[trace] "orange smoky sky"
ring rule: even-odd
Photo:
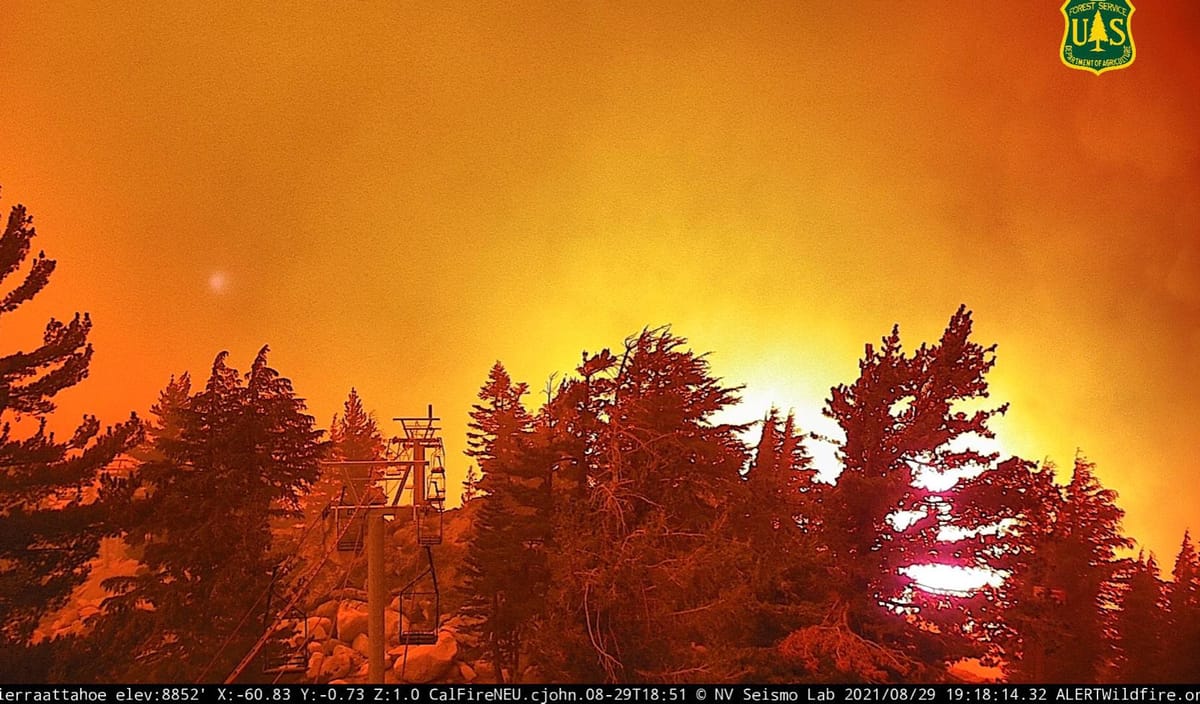
[[[1169,563],[1186,526],[1200,530],[1200,57],[1200,3],[1140,1],[1131,27],[1138,54],[1132,67],[1099,75],[1067,68],[1057,56],[1064,25],[1057,0],[1013,2],[637,3],[26,3],[6,2],[0,49],[0,178],[4,208],[22,201],[36,217],[39,246],[60,263],[50,287],[3,328],[3,350],[31,347],[47,317],[91,311],[96,352],[89,380],[63,395],[54,424],[64,431],[85,411],[111,422],[147,409],[171,374],[188,370],[202,382],[216,353],[227,348],[243,371],[263,343],[324,426],[354,385],[381,419],[422,413],[429,402],[445,420],[452,475],[463,476],[466,414],[490,365],[499,358],[537,393],[551,373],[573,370],[582,350],[614,345],[643,326],[668,323],[710,357],[719,376],[747,387],[740,417],[753,420],[773,402],[813,425],[830,385],[854,379],[861,350],[898,322],[908,346],[935,339],[960,301],[974,310],[979,340],[1000,343],[992,396],[1013,405],[997,429],[1008,451],[1066,466],[1081,447],[1127,511],[1126,530]]]

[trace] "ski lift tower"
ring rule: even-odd
[[[365,545],[368,564],[367,590],[368,598],[368,681],[374,684],[383,684],[385,664],[385,612],[387,601],[385,574],[385,520],[393,520],[405,506],[401,499],[411,486],[411,505],[417,545],[425,548],[428,565],[427,570],[409,583],[401,593],[401,609],[403,613],[406,595],[412,600],[420,597],[432,599],[432,619],[426,618],[422,625],[402,628],[399,640],[404,645],[436,642],[440,616],[440,603],[431,547],[441,543],[446,482],[444,464],[445,454],[438,421],[430,404],[427,416],[394,418],[402,424],[403,434],[390,440],[387,460],[329,462],[324,464],[342,468],[345,483],[341,494],[333,507],[339,551],[357,551]],[[432,590],[418,591],[416,586],[427,574],[432,582]]]
[[[446,479],[444,463],[445,451],[438,424],[439,418],[433,417],[433,410],[430,404],[427,417],[399,417],[393,419],[401,423],[405,435],[392,439],[399,447],[399,457],[410,460],[414,475],[412,503],[418,544],[426,547],[442,543],[442,519],[445,497]]]

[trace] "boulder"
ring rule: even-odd
[[[447,630],[458,633],[469,620],[459,614],[456,615],[444,620],[441,627],[443,630]]]
[[[352,643],[355,637],[361,633],[366,633],[368,628],[368,615],[365,602],[355,601],[343,601],[338,609],[336,622],[337,626],[336,635],[343,642]]]
[[[333,656],[345,655],[347,657],[352,661],[356,660],[359,656],[357,652],[351,647],[339,642],[335,647],[334,645]]]
[[[321,652],[315,652],[310,655],[307,667],[306,676],[310,681],[314,681],[318,680],[321,674],[323,664],[325,660],[325,654]]]
[[[319,616],[311,616],[302,623],[297,623],[297,632],[304,632],[306,628],[308,634],[312,635],[318,628],[323,629],[327,634],[333,631],[333,622],[331,618]]]
[[[325,627],[318,625],[310,631],[310,636],[313,641],[323,641],[328,640],[330,636],[329,632]]]
[[[419,646],[407,646],[407,654],[404,646],[395,647],[388,652],[396,658],[393,670],[398,680],[407,683],[429,683],[445,676],[453,666],[458,650],[457,643],[449,632],[442,631],[436,644]]]
[[[331,623],[336,619],[340,604],[337,600],[328,600],[319,605],[313,611],[313,618],[321,618],[328,619]]]
[[[323,660],[320,672],[320,678],[328,680],[337,680],[346,677],[353,670],[353,664],[352,659],[345,651],[338,651]]]
[[[324,654],[324,643],[316,641],[310,641],[305,648],[310,655],[318,653]]]
[[[459,662],[459,674],[463,681],[467,683],[471,683],[475,681],[477,677],[476,671],[468,664],[464,662]]]
[[[352,644],[352,649],[364,656],[369,657],[370,642],[367,634],[363,633],[355,637]]]
[[[385,614],[385,630],[386,642],[391,643],[398,642],[398,635],[403,625],[407,625],[407,620],[402,617],[397,610],[389,609]]]
[[[472,621],[460,615],[457,615],[444,622],[441,629],[450,631],[459,643],[470,648],[479,646],[479,640],[477,636],[472,634]],[[478,619],[473,622],[478,624]]]

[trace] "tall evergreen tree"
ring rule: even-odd
[[[374,414],[367,412],[355,388],[352,388],[344,404],[343,412],[340,416],[336,414],[330,428],[331,448],[334,459],[359,461],[380,459],[384,453],[384,444],[383,437]]]
[[[329,430],[330,440],[327,444],[327,456],[328,460],[358,462],[382,459],[386,453],[386,446],[374,412],[368,412],[356,389],[351,387],[341,414],[334,414]],[[348,483],[370,474],[370,468],[365,466],[346,467],[325,465],[321,467],[319,477],[303,501],[303,506],[306,523],[328,516],[330,506],[340,500],[352,501],[341,494]],[[325,525],[327,540],[338,526],[330,522]]]
[[[550,396],[539,415],[538,430],[549,435],[552,465],[551,540],[546,561],[550,577],[544,614],[531,635],[539,666],[565,680],[600,681],[604,676],[579,603],[578,575],[596,570],[595,556],[584,549],[583,542],[594,526],[589,493],[601,463],[599,438],[603,427],[604,409],[613,387],[618,360],[608,349],[594,355],[583,354],[582,364],[577,368],[578,378],[565,378]]]
[[[1040,644],[1058,630],[1056,606],[1059,591],[1046,588],[1050,566],[1042,559],[1053,537],[1055,522],[1062,509],[1062,489],[1054,482],[1054,467],[1050,462],[1040,467],[1031,462],[1014,457],[999,463],[994,469],[959,483],[955,488],[956,514],[964,526],[990,526],[989,530],[970,532],[954,543],[973,559],[968,566],[993,570],[1005,577],[999,585],[987,585],[971,595],[955,595],[952,616],[957,623],[959,613],[965,613],[972,637],[984,646],[984,660],[990,664],[1010,662],[1026,653],[1040,652]]]
[[[204,389],[189,398],[178,412],[182,423],[177,436],[159,435],[154,448],[162,459],[145,462],[139,472],[149,488],[144,522],[137,528],[146,538],[140,574],[106,581],[105,586],[115,592],[97,632],[98,640],[121,643],[132,659],[104,675],[111,678],[157,681],[188,681],[224,674],[258,634],[261,599],[279,560],[271,554],[270,516],[296,512],[299,496],[316,477],[318,459],[325,450],[314,422],[288,381],[267,365],[267,347],[261,349],[244,381],[226,362],[227,353],[218,354]]]
[[[148,439],[154,441],[172,439],[178,439],[182,433],[185,420],[185,413],[191,394],[191,380],[189,372],[184,372],[178,377],[172,375],[166,387],[160,392],[158,400],[152,405],[150,410],[155,419],[147,430]]]
[[[467,454],[478,462],[483,476],[478,482],[480,506],[472,532],[465,563],[463,589],[468,601],[463,610],[501,679],[506,668],[514,678],[519,677],[523,637],[542,610],[547,577],[544,546],[549,536],[549,462],[534,435],[534,420],[521,401],[528,391],[526,383],[514,383],[501,363],[494,364],[470,414]]]
[[[185,372],[177,377],[172,375],[166,387],[159,392],[158,400],[150,407],[151,421],[146,424],[143,442],[130,453],[139,461],[160,460],[164,458],[156,448],[165,440],[178,440],[182,432],[184,420],[184,410],[187,406],[191,393],[191,381],[189,373]]]
[[[1049,526],[1026,573],[1014,575],[1015,583],[1025,590],[1031,614],[1021,646],[1007,653],[1009,676],[1016,682],[1097,682],[1115,656],[1112,615],[1119,599],[1117,551],[1132,544],[1119,530],[1123,511],[1115,504],[1116,492],[1104,488],[1094,473],[1094,464],[1077,455],[1071,480],[1060,492],[1060,500],[1049,516]]]
[[[1164,652],[1169,655],[1164,661],[1165,666],[1164,681],[1178,683],[1192,683],[1200,681],[1200,556],[1189,532],[1185,532],[1172,572],[1172,580],[1167,589],[1168,621],[1169,627],[1164,645]]]
[[[738,436],[743,427],[712,422],[713,415],[736,401],[736,392],[711,375],[707,360],[686,348],[686,341],[664,328],[630,337],[620,358],[606,350],[586,358],[578,371],[582,379],[565,384],[552,404],[559,467],[566,471],[564,485],[572,496],[558,513],[551,606],[552,630],[573,647],[582,644],[586,659],[549,645],[544,652],[557,651],[557,667],[571,670],[573,678],[618,681],[680,681],[724,678],[729,661],[718,654],[742,642],[749,591],[742,572],[746,557],[731,529],[744,487],[740,477],[747,451]]]
[[[822,492],[822,536],[834,567],[829,574],[849,629],[875,643],[916,650],[924,663],[951,661],[972,653],[974,641],[961,635],[966,612],[945,598],[937,598],[914,589],[914,579],[903,568],[926,561],[973,566],[987,555],[976,546],[945,543],[938,538],[944,526],[954,522],[954,516],[988,513],[970,505],[971,495],[956,497],[953,490],[916,482],[918,472],[938,476],[973,469],[985,472],[998,456],[974,450],[961,441],[973,436],[994,437],[987,423],[1007,406],[966,412],[959,405],[988,397],[986,375],[995,364],[994,347],[983,347],[971,339],[971,313],[961,306],[950,320],[939,342],[904,354],[897,326],[878,348],[868,344],[856,382],[834,388],[825,411],[846,433],[840,451],[844,469],[835,484]],[[893,521],[899,511],[916,517],[908,526],[898,530]],[[929,617],[942,622],[935,630],[920,624]]]
[[[772,407],[762,421],[763,431],[746,475],[755,528],[766,528],[777,534],[785,533],[799,521],[808,521],[815,517],[810,503],[813,499],[815,471],[803,441],[803,436],[796,427],[794,414],[789,412],[786,419],[780,419],[777,409]],[[764,516],[767,520],[759,521]]]
[[[85,379],[93,351],[88,339],[92,326],[89,316],[77,314],[66,323],[51,318],[38,346],[29,351],[14,351],[0,356],[0,651],[14,656],[24,647],[42,617],[65,603],[74,587],[87,579],[89,561],[97,554],[101,537],[115,532],[111,519],[114,500],[124,501],[124,488],[106,480],[99,470],[137,443],[142,429],[136,417],[103,432],[97,419],[88,415],[71,436],[63,441],[47,430],[47,420],[55,408],[55,395]],[[55,268],[55,262],[38,253],[15,286],[4,285],[26,265],[36,230],[23,205],[13,207],[0,240],[0,317],[11,314],[43,290]],[[0,658],[0,679],[22,676]]]
[[[792,414],[782,420],[772,407],[762,421],[762,433],[746,475],[745,505],[741,512],[741,530],[751,551],[751,582],[755,588],[751,646],[772,647],[791,631],[814,620],[817,606],[825,596],[821,583],[819,546],[816,540],[817,490],[813,483],[815,473]]]
[[[1065,653],[1056,661],[1057,681],[1098,681],[1104,669],[1114,656],[1111,615],[1119,597],[1119,587],[1116,579],[1118,551],[1131,547],[1133,542],[1120,531],[1124,512],[1116,505],[1117,493],[1104,487],[1094,472],[1095,464],[1077,455],[1071,480],[1065,488],[1065,504],[1059,523],[1064,541],[1055,563],[1069,576],[1064,582],[1066,594],[1063,610],[1069,625]]]
[[[1163,666],[1166,659],[1163,647],[1168,631],[1162,585],[1158,566],[1153,555],[1145,558],[1140,553],[1136,560],[1128,561],[1124,577],[1127,583],[1115,624],[1120,656],[1115,675],[1119,681],[1127,683],[1161,682],[1165,675]]]

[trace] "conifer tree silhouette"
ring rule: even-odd
[[[738,434],[745,427],[713,421],[713,415],[737,401],[737,390],[726,386],[711,373],[707,359],[687,348],[687,341],[663,327],[628,337],[623,352],[585,353],[576,378],[565,381],[547,408],[555,451],[554,549],[550,551],[552,577],[538,650],[554,668],[582,681],[683,681],[730,677],[737,664],[727,653],[747,641],[746,617],[752,592],[740,575],[747,565],[745,544],[732,534],[737,512],[746,505],[740,473],[748,454]]]
[[[227,670],[258,636],[259,618],[244,618],[271,580],[281,557],[272,553],[271,517],[298,514],[300,498],[316,479],[318,462],[327,450],[313,419],[289,381],[268,365],[265,345],[244,377],[227,364],[227,352],[217,355],[205,386],[168,414],[179,422],[178,432],[156,436],[154,457],[142,464],[139,474],[148,487],[137,532],[144,537],[139,574],[105,580],[104,586],[113,593],[91,639],[93,648],[116,650],[124,659],[113,663],[103,676],[123,681],[196,681],[203,674]],[[183,389],[174,379],[159,399],[177,399]]]
[[[1120,655],[1116,671],[1117,678],[1125,683],[1146,682],[1161,682],[1164,676],[1164,664],[1171,659],[1164,651],[1164,641],[1168,632],[1162,581],[1159,576],[1159,568],[1153,554],[1147,557],[1140,553],[1136,560],[1128,561],[1123,577],[1127,584],[1114,625]]]
[[[330,430],[331,448],[333,455],[336,459],[358,461],[378,459],[383,456],[384,444],[381,432],[374,414],[366,411],[361,398],[355,388],[351,388],[341,415],[335,414]]]
[[[492,368],[470,413],[467,454],[477,461],[483,473],[477,484],[481,494],[473,500],[480,504],[465,562],[462,590],[468,601],[462,610],[468,619],[467,630],[475,634],[488,657],[494,664],[499,682],[507,669],[514,679],[519,678],[522,643],[533,619],[541,612],[547,577],[544,545],[549,538],[548,509],[549,460],[538,449],[534,418],[522,404],[528,385],[514,382],[499,361]]]
[[[1167,586],[1168,628],[1164,651],[1171,654],[1164,681],[1178,683],[1196,682],[1200,672],[1200,555],[1189,531],[1185,531],[1179,552],[1176,557],[1172,571],[1172,582]]]
[[[42,616],[65,604],[73,588],[87,578],[89,561],[97,554],[101,538],[120,530],[113,525],[114,509],[127,499],[129,484],[105,477],[100,471],[119,454],[128,451],[141,438],[141,422],[135,417],[102,433],[98,419],[87,415],[71,436],[63,441],[47,430],[47,420],[55,408],[55,395],[85,380],[93,354],[88,338],[93,324],[87,314],[77,314],[67,322],[50,319],[38,347],[0,354],[0,651],[13,655],[28,642]],[[56,265],[41,252],[29,262],[23,278],[12,287],[2,286],[27,263],[36,231],[24,205],[14,205],[0,239],[0,316],[8,315],[38,295],[48,283]],[[22,676],[0,659],[0,679]]]

